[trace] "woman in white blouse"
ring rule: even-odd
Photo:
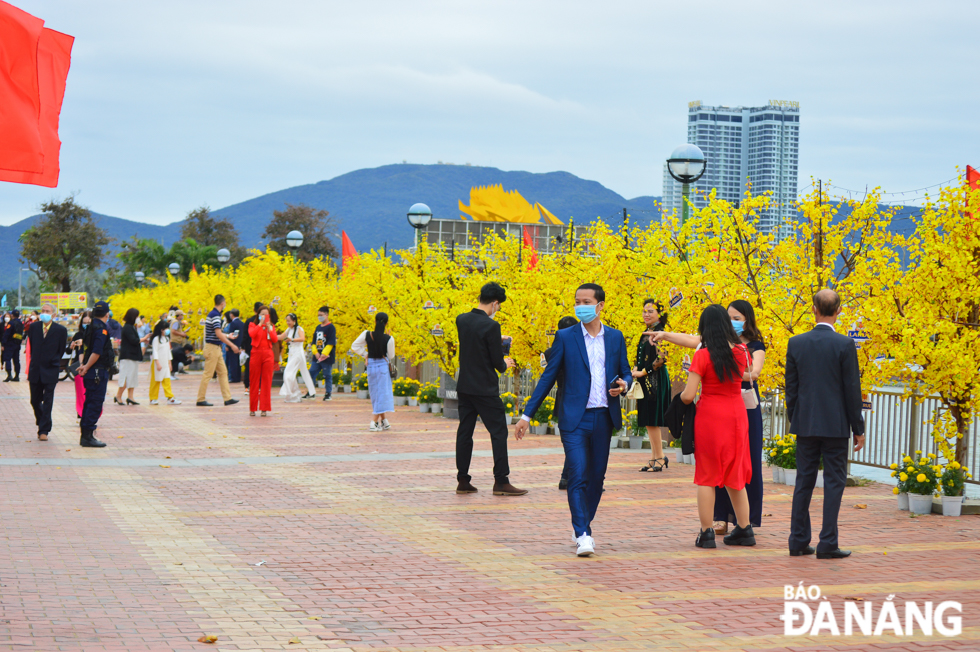
[[[171,388],[171,363],[172,357],[169,336],[170,330],[166,322],[162,320],[155,325],[151,339],[151,356],[149,393],[150,405],[155,405],[159,403],[158,399],[161,383],[169,405],[178,405],[182,402],[175,398]]]
[[[293,312],[286,316],[287,329],[279,336],[279,341],[288,343],[288,362],[283,374],[283,382],[279,394],[286,397],[286,402],[298,403],[303,399],[315,397],[315,387],[309,372],[304,348],[305,336],[304,330],[299,326],[297,317]],[[301,374],[307,390],[305,395],[301,393],[297,379],[297,373]]]
[[[390,424],[384,415],[388,412],[393,412],[393,400],[392,379],[388,361],[394,361],[395,351],[394,339],[386,333],[388,318],[386,313],[380,312],[376,314],[374,331],[363,331],[351,346],[351,350],[366,360],[369,390],[372,403],[373,416],[369,429],[373,432],[390,429]]]

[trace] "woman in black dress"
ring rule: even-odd
[[[651,445],[651,461],[639,471],[644,472],[660,472],[668,467],[668,458],[663,454],[662,439],[662,429],[665,425],[664,415],[670,403],[671,397],[671,383],[665,364],[665,358],[659,348],[650,335],[642,335],[638,344],[635,367],[632,373],[633,378],[641,384],[644,398],[637,400],[637,414],[639,427],[646,427]],[[643,305],[643,320],[647,331],[663,331],[667,321],[667,315],[663,313],[663,306],[652,299],[645,299]]]
[[[752,461],[752,479],[746,486],[750,509],[749,520],[753,527],[761,527],[763,495],[762,458],[763,436],[763,428],[761,398],[756,380],[764,367],[766,347],[762,341],[762,336],[756,324],[753,306],[746,300],[734,300],[728,307],[729,316],[742,343],[746,345],[752,357],[751,381],[743,381],[742,389],[754,389],[758,402],[755,408],[747,410],[749,425],[749,442]],[[716,488],[714,515],[714,528],[717,533],[728,533],[728,523],[736,523],[736,518],[728,494],[724,488]]]

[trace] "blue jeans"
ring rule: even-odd
[[[328,396],[332,393],[332,367],[333,365],[325,361],[323,362],[319,362],[314,354],[314,356],[309,369],[310,374],[313,380],[314,387],[317,387],[317,376],[318,372],[322,372],[325,384],[325,391]]]
[[[604,478],[608,463],[612,425],[608,408],[595,408],[586,410],[582,419],[576,428],[569,432],[561,431],[561,438],[565,453],[568,470],[568,480],[567,495],[575,537],[585,534],[592,535],[591,523],[594,518],[602,495]]]

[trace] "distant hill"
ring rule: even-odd
[[[261,235],[274,210],[282,210],[288,204],[304,204],[328,211],[337,221],[337,233],[344,229],[359,251],[382,247],[386,241],[389,248],[403,248],[412,245],[413,233],[406,219],[407,208],[418,201],[429,205],[437,219],[459,219],[458,200],[468,204],[470,187],[500,184],[507,190],[518,190],[530,203],[539,202],[565,223],[572,217],[581,224],[602,216],[619,225],[623,207],[630,209],[634,224],[646,224],[657,215],[655,204],[660,198],[646,196],[628,200],[597,182],[583,179],[566,172],[538,173],[503,171],[496,168],[473,166],[397,164],[351,172],[326,181],[289,188],[215,210],[214,214],[226,218],[235,225],[245,246],[262,247]],[[179,237],[180,222],[163,226],[148,224],[92,213],[114,239],[126,240],[133,236],[157,239],[167,247]],[[20,234],[39,218],[35,215],[9,226],[0,227],[0,287],[16,287]]]

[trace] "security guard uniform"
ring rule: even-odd
[[[103,408],[107,387],[111,358],[104,354],[109,338],[108,328],[103,320],[108,312],[108,304],[101,301],[95,304],[91,323],[82,342],[84,350],[82,364],[86,364],[93,353],[100,355],[99,359],[89,368],[83,379],[85,390],[85,397],[80,424],[81,435],[80,446],[85,447],[106,447],[105,443],[95,438],[94,434]]]
[[[2,342],[2,361],[6,376],[3,382],[19,382],[21,348],[24,336],[24,327],[19,318],[19,311],[13,310],[10,321],[4,324],[1,340]],[[13,368],[13,376],[11,373]]]

